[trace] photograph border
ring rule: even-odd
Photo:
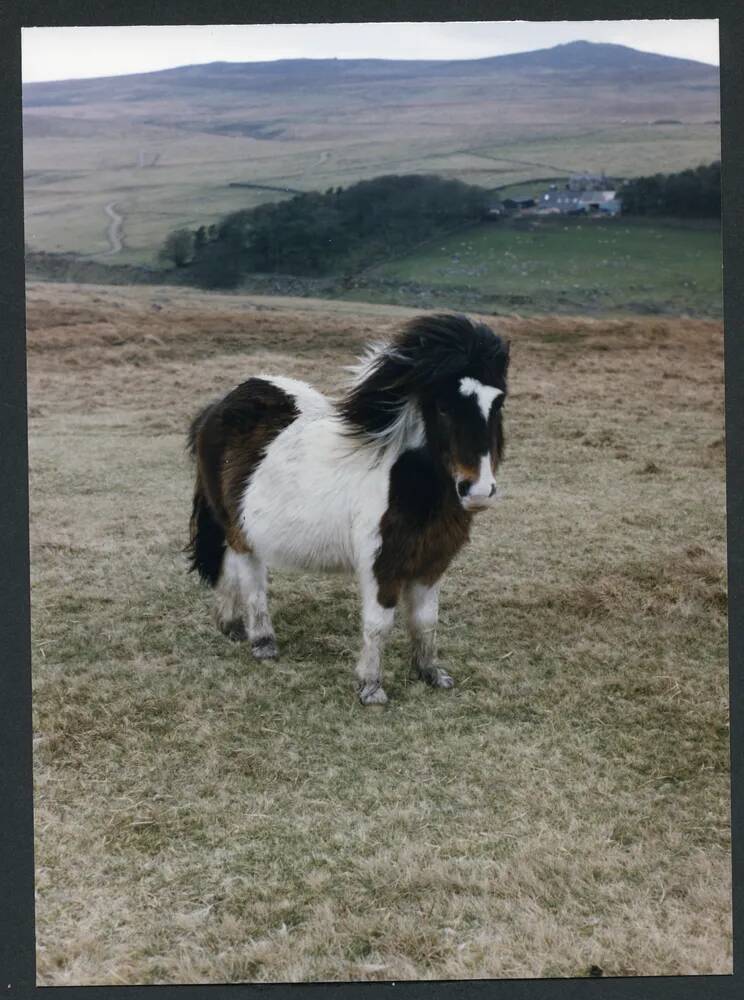
[[[555,1000],[584,997],[641,998],[732,998],[744,995],[744,467],[734,456],[744,454],[744,62],[744,7],[739,0],[525,0],[396,0],[360,0],[352,6],[336,0],[213,0],[208,5],[201,0],[5,0],[0,11],[0,414],[0,724],[0,997],[31,997],[51,990],[61,1000],[89,1000],[121,994],[145,1000],[244,997],[399,997],[411,1000],[497,998]],[[30,605],[29,586],[28,485],[21,84],[21,27],[52,26],[476,20],[602,20],[718,18],[720,34],[724,285],[728,559],[733,911],[733,975],[675,976],[581,979],[509,979],[388,982],[38,987],[35,981]]]

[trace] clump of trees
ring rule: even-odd
[[[720,216],[721,206],[720,181],[720,161],[712,164],[682,171],[677,173],[639,177],[625,183],[619,191],[624,213],[643,215],[662,215],[697,218]]]
[[[171,263],[178,267],[184,267],[193,260],[195,244],[194,234],[186,228],[181,228],[171,232],[166,238],[162,247],[159,252],[159,257],[162,261]]]
[[[275,273],[309,276],[347,273],[461,226],[482,220],[493,201],[485,189],[430,175],[391,175],[363,181],[347,188],[330,188],[325,192],[308,192],[277,203],[269,203],[227,215],[218,224],[193,231],[180,229],[168,235],[160,253],[161,258],[187,270],[195,283],[208,287],[234,287],[245,273]]]

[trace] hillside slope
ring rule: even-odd
[[[100,78],[31,83],[24,86],[25,106],[70,105],[102,99],[139,100],[196,88],[233,91],[241,84],[283,91],[294,90],[297,86],[365,84],[377,86],[392,82],[426,80],[441,78],[486,78],[527,70],[550,74],[559,72],[564,78],[589,73],[600,75],[606,80],[625,81],[628,73],[641,74],[647,80],[718,84],[719,68],[705,63],[644,52],[622,45],[577,41],[544,49],[470,60],[302,59],[283,59],[267,62],[216,62],[178,67],[159,71]]]
[[[246,183],[308,190],[346,184],[383,173],[431,172],[492,188],[527,179],[596,169],[626,175],[698,165],[719,156],[719,76],[717,67],[613,46],[576,42],[544,50],[470,61],[284,60],[268,63],[214,63],[104,79],[31,84],[24,88],[27,241],[33,248],[97,254],[108,252],[106,204],[123,216],[124,262],[149,260],[166,232],[175,226],[214,221],[220,214],[282,195],[232,186]]]

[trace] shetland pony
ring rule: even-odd
[[[387,343],[371,347],[354,370],[355,378],[342,399],[333,402],[304,382],[280,376],[254,376],[200,412],[190,426],[189,445],[196,462],[196,479],[190,528],[191,568],[216,590],[216,622],[227,636],[249,640],[256,659],[274,658],[279,654],[267,602],[267,567],[352,571],[357,577],[362,599],[362,647],[355,670],[360,700],[366,705],[385,703],[380,656],[399,601],[404,604],[412,645],[412,669],[430,685],[449,689],[455,682],[435,661],[439,581],[453,558],[467,541],[473,514],[494,505],[498,496],[495,475],[505,449],[501,410],[507,394],[508,345],[487,326],[456,315],[433,315],[414,319]]]

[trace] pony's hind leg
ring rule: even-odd
[[[438,605],[439,583],[429,586],[412,581],[404,587],[403,593],[407,616],[407,622],[411,640],[411,666],[413,672],[431,686],[445,688],[452,688],[454,684],[453,678],[437,664],[436,632],[438,621]]]
[[[219,577],[215,587],[215,619],[219,629],[230,638],[237,641],[245,640],[247,636],[243,615],[243,603],[239,557],[233,549],[228,547],[225,552]]]
[[[263,561],[253,554],[241,554],[237,556],[239,577],[248,637],[254,657],[258,659],[272,659],[278,657],[278,647],[268,608],[267,583],[267,569]]]

